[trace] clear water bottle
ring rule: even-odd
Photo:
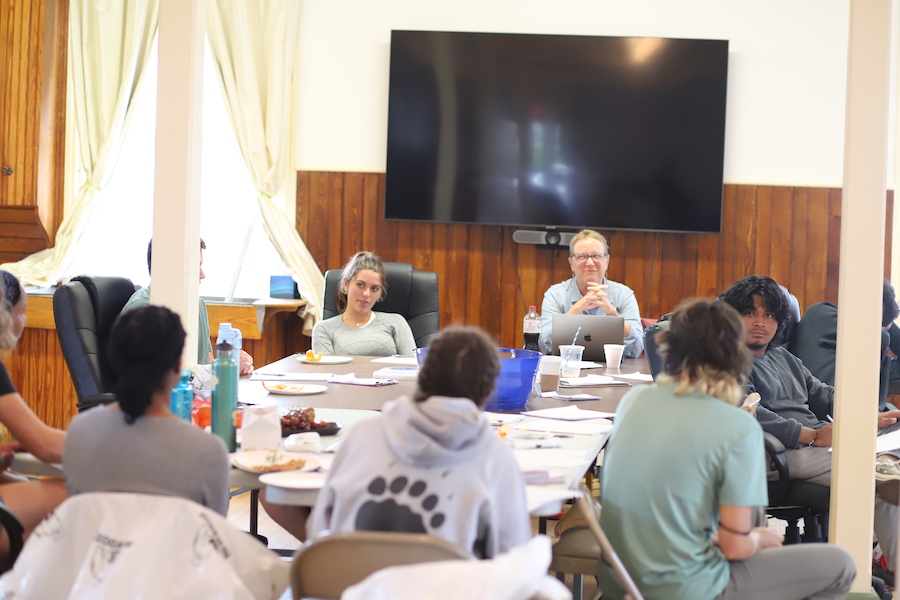
[[[524,349],[529,350],[540,351],[538,342],[540,335],[540,318],[536,311],[536,306],[528,306],[528,311],[524,318],[523,324],[524,340]]]
[[[216,345],[217,354],[213,366],[214,381],[212,391],[211,429],[213,433],[221,437],[225,442],[227,449],[232,452],[236,450],[236,426],[234,416],[237,406],[238,364],[233,358],[234,349],[228,341]]]
[[[191,370],[186,368],[181,371],[181,378],[179,382],[171,392],[170,407],[172,413],[177,417],[192,422],[192,414],[194,391],[191,381]]]
[[[232,327],[231,323],[220,323],[216,344],[218,345],[224,342],[229,343],[233,349],[233,357],[239,366],[240,364],[240,351],[242,347],[242,335],[240,330]]]

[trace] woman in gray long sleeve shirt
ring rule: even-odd
[[[129,492],[181,496],[195,501],[225,515],[228,507],[229,467],[227,451],[221,440],[174,416],[169,409],[171,390],[178,381],[185,334],[177,315],[165,308],[151,305],[133,310],[120,316],[111,332],[109,354],[119,380],[112,388],[119,402],[90,410],[78,416],[71,422],[64,447],[63,462],[67,488],[70,494],[93,492]]]
[[[395,354],[411,354],[416,345],[411,329],[403,316],[398,314],[377,312],[373,311],[373,306],[387,295],[387,284],[383,264],[377,256],[370,252],[359,252],[350,259],[343,269],[337,300],[337,306],[341,314],[316,324],[313,330],[312,351],[330,355],[341,354],[372,356],[389,356]]]

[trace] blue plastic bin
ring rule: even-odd
[[[486,405],[485,410],[496,411],[509,411],[524,410],[531,395],[535,378],[542,353],[530,350],[507,348],[498,348],[501,358],[501,369],[497,381],[495,391]],[[420,367],[424,364],[427,348],[417,348],[414,352]]]

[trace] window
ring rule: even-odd
[[[223,298],[228,297],[234,278],[239,275],[234,292],[234,298],[256,299],[268,296],[270,275],[290,274],[266,234],[256,198],[257,193],[244,163],[226,111],[220,85],[216,78],[207,45],[203,85],[201,181],[201,234],[207,245],[204,260],[205,279],[199,290],[204,297]],[[134,114],[127,125],[125,138],[112,176],[99,197],[79,248],[76,270],[80,273],[127,276],[140,286],[149,283],[145,249],[152,234],[155,120],[156,114],[157,55],[155,48],[135,100]],[[82,173],[76,179],[79,186],[84,182]]]

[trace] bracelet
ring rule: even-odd
[[[748,531],[744,532],[733,529],[726,525],[720,520],[719,523],[719,527],[733,534],[743,536],[749,536],[753,530],[752,526]]]
[[[811,447],[814,446],[815,442],[817,439],[819,430],[818,429],[814,429],[814,437],[807,445]]]

